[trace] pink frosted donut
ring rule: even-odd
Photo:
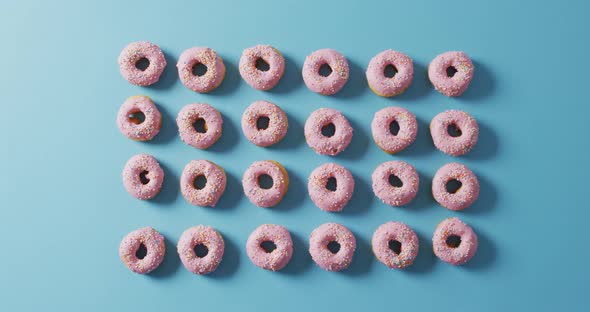
[[[151,227],[144,227],[131,232],[124,237],[120,244],[119,251],[120,260],[133,272],[140,274],[146,274],[151,272],[157,268],[162,263],[165,253],[165,239],[160,233]],[[145,255],[140,254],[145,251]]]
[[[445,208],[452,210],[462,210],[468,207],[476,201],[479,195],[479,190],[480,188],[478,180],[474,173],[466,166],[458,163],[448,163],[439,169],[434,176],[432,186],[432,193],[436,201]],[[454,190],[448,188],[450,187],[449,182],[454,183],[458,185],[458,189]]]
[[[430,81],[439,92],[447,96],[460,96],[468,87],[474,75],[474,66],[472,63],[470,58],[464,52],[450,51],[439,55],[428,65],[428,73]]]
[[[388,153],[393,154],[403,150],[414,142],[417,135],[418,125],[415,115],[403,108],[399,107],[387,107],[375,113],[371,126],[373,138],[377,145],[383,150]],[[398,129],[393,129],[393,130],[398,132],[392,132],[392,126],[397,123]]]
[[[389,97],[401,94],[411,85],[413,78],[413,64],[412,59],[405,54],[394,50],[386,50],[373,57],[369,63],[366,73],[369,86],[373,92],[380,96]],[[391,77],[386,76],[385,70],[389,67],[393,67],[395,74]]]
[[[243,115],[241,123],[243,132],[248,140],[258,146],[266,147],[274,144],[282,140],[286,135],[288,128],[288,120],[286,115],[280,107],[272,103],[265,101],[257,101],[248,106]]]
[[[271,160],[265,161],[258,161],[249,166],[243,176],[243,187],[246,195],[252,203],[258,206],[267,208],[277,205],[282,199],[288,189],[289,183],[289,177],[287,172],[285,169],[279,162]],[[271,181],[272,185],[269,187],[260,181],[266,179]]]
[[[324,95],[331,95],[340,91],[346,83],[349,77],[349,65],[347,59],[340,53],[332,49],[322,49],[314,52],[306,58],[302,71],[303,79],[306,85],[311,91]],[[329,76],[324,76],[320,73],[320,69],[327,66],[329,70]]]
[[[225,191],[227,181],[225,172],[221,167],[211,161],[203,160],[193,160],[186,165],[182,173],[180,180],[180,184],[181,192],[187,201],[193,205],[200,206],[207,206],[214,207]]]
[[[161,123],[162,117],[160,112],[152,101],[148,96],[136,95],[128,98],[122,105],[119,110],[117,117],[117,124],[120,131],[127,137],[133,140],[140,141],[146,141],[150,140],[158,134],[161,128]]]
[[[225,245],[222,237],[219,232],[210,226],[198,225],[185,230],[182,234],[178,242],[177,249],[180,258],[186,269],[193,273],[201,275],[215,271],[221,262],[223,257]],[[195,248],[200,248],[202,252],[196,252]]]
[[[148,86],[157,83],[167,64],[165,57],[159,46],[147,41],[132,42],[122,50],[119,56],[118,61],[120,67],[120,71],[123,77],[129,82],[135,85],[142,86]],[[147,68],[143,69],[139,68],[142,62],[147,63]]]
[[[248,256],[253,264],[261,268],[272,271],[278,271],[285,267],[291,259],[293,252],[293,243],[289,231],[283,226],[271,224],[263,224],[254,230],[248,238],[246,248]]]
[[[478,237],[470,226],[461,221],[459,218],[449,218],[444,220],[437,226],[432,239],[434,252],[437,257],[442,260],[453,265],[460,265],[469,261],[476,253],[478,246]]]
[[[411,265],[418,254],[419,248],[419,240],[416,234],[410,227],[403,223],[399,222],[388,222],[378,227],[372,238],[372,246],[373,252],[379,261],[391,269],[402,269]]]
[[[180,56],[177,65],[179,76],[183,84],[188,88],[196,92],[202,93],[206,93],[211,91],[218,87],[224,79],[226,70],[223,61],[213,49],[205,47],[194,47],[184,51]],[[198,71],[199,67],[204,67],[204,73]]]
[[[353,129],[344,115],[335,109],[325,108],[321,108],[311,113],[304,126],[305,137],[308,144],[317,154],[334,156],[345,150],[352,140],[353,133]],[[333,133],[329,133],[330,128],[333,129]]]
[[[183,107],[179,113],[176,120],[179,129],[179,133],[182,141],[191,146],[201,149],[206,149],[215,143],[219,139],[222,134],[223,119],[220,113],[213,106],[203,103],[193,103]],[[198,123],[202,123],[203,127],[198,129],[194,126]]]
[[[389,161],[381,164],[376,168],[372,175],[372,187],[375,195],[385,203],[391,206],[402,206],[407,204],[415,198],[419,188],[419,176],[414,167],[406,162],[400,161]]]
[[[318,167],[310,174],[308,182],[308,188],[309,194],[313,202],[321,209],[326,211],[335,212],[341,211],[351,198],[354,190],[354,179],[349,170],[335,163],[328,163]]]
[[[348,267],[352,260],[356,247],[356,240],[354,235],[348,228],[336,223],[325,223],[313,230],[310,236],[310,244],[309,251],[315,263],[323,269],[329,271],[339,271]]]
[[[123,179],[123,183],[125,188],[129,194],[138,199],[150,199],[156,196],[160,192],[164,178],[164,172],[155,158],[150,155],[144,154],[139,154],[130,158],[125,165],[122,175]]]
[[[239,62],[239,71],[241,76],[250,86],[258,90],[269,90],[276,86],[284,74],[285,68],[285,60],[281,53],[275,48],[269,45],[258,45],[245,49],[243,52]],[[267,68],[258,68],[259,63],[266,63]]]
[[[436,115],[432,120],[430,124],[431,135],[435,146],[441,151],[452,156],[459,156],[468,153],[476,144],[478,140],[479,128],[475,119],[465,112],[456,110],[449,110]],[[449,133],[454,130],[453,136]]]

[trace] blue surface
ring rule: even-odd
[[[480,311],[582,309],[587,297],[588,225],[587,180],[589,172],[588,106],[588,2],[528,1],[500,0],[477,4],[472,1],[363,1],[349,5],[297,0],[260,2],[192,1],[176,5],[158,1],[97,1],[93,4],[80,1],[3,1],[0,5],[0,87],[2,150],[0,154],[0,311],[58,310],[63,311],[176,311],[181,310],[230,311],[275,309],[279,311],[346,310]],[[227,252],[219,270],[209,276],[196,276],[182,268],[174,246],[183,230],[195,224],[211,224],[220,230],[227,242]],[[359,245],[351,268],[339,273],[324,272],[314,265],[307,251],[307,235],[324,222],[340,222],[355,232]],[[331,160],[350,168],[358,184],[351,202],[341,214],[322,213],[307,196],[306,179],[313,168]],[[320,107],[338,108],[349,118],[355,130],[351,147],[335,158],[317,156],[305,143],[302,127],[308,114]],[[462,109],[476,117],[481,126],[480,143],[469,155],[455,159],[434,149],[428,130],[429,119],[446,109]],[[370,237],[378,225],[390,220],[404,221],[417,231],[422,248],[414,266],[405,271],[391,271],[377,261],[370,252]],[[363,72],[370,58],[387,47],[403,51],[415,60],[416,76],[409,91],[390,100],[374,95],[367,86]],[[465,212],[453,212],[437,206],[430,193],[430,182],[438,167],[457,160],[473,168],[481,182],[481,198]],[[286,165],[293,183],[280,206],[270,210],[254,207],[241,192],[241,174],[252,161],[272,158]],[[248,234],[262,222],[286,225],[295,239],[295,256],[284,271],[273,273],[259,269],[249,262],[244,247]],[[210,159],[224,167],[229,177],[227,191],[215,209],[190,206],[179,193],[179,174],[188,160]],[[405,208],[392,208],[381,203],[371,192],[370,175],[378,163],[398,158],[416,166],[422,182],[417,199]],[[299,74],[306,54],[325,46],[341,51],[351,62],[351,79],[339,95],[328,97],[317,95],[305,87]],[[210,46],[226,60],[227,76],[220,88],[205,96],[188,90],[180,83],[174,66],[182,50],[194,46]],[[430,237],[438,221],[456,215],[473,226],[481,240],[479,253],[465,267],[453,267],[437,260],[431,251]],[[385,154],[371,141],[370,122],[375,111],[394,104],[413,111],[419,119],[418,141],[395,157]],[[166,236],[168,251],[162,266],[150,276],[131,274],[118,258],[118,243],[127,232],[150,224]],[[126,43],[147,39],[163,47],[169,64],[159,84],[145,88],[130,85],[120,76],[116,58]],[[225,121],[222,139],[208,151],[199,151],[180,142],[174,120],[181,107],[192,102],[208,102],[220,110]],[[261,99],[274,101],[288,113],[290,128],[285,140],[272,148],[257,148],[243,137],[239,124],[242,112],[251,102]],[[286,55],[286,74],[276,89],[266,93],[252,89],[238,76],[237,65],[242,49],[262,42],[274,45]],[[448,50],[465,50],[475,61],[476,73],[470,89],[461,98],[448,98],[431,89],[425,67],[434,56]],[[128,95],[149,94],[163,113],[163,129],[153,142],[138,144],[120,135],[114,120],[119,107]],[[167,174],[162,193],[153,201],[139,201],[126,194],[121,182],[121,170],[127,159],[137,153],[150,153],[160,160]]]

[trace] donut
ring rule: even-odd
[[[392,269],[402,269],[411,265],[418,254],[419,248],[419,240],[416,234],[410,227],[403,223],[399,222],[388,222],[378,227],[374,233],[372,239],[372,250],[378,260],[386,266]]]
[[[437,91],[449,97],[460,96],[468,87],[474,75],[474,66],[467,54],[463,52],[453,51],[440,54],[432,60],[428,67],[428,75],[431,82]]]
[[[282,109],[278,106],[272,103],[265,101],[257,101],[248,106],[248,107],[243,114],[241,122],[242,130],[247,139],[254,144],[258,146],[265,147],[272,145],[282,140],[286,135],[288,128],[288,118]]]
[[[437,115],[431,120],[430,127],[431,135],[435,146],[441,151],[449,155],[456,156],[460,156],[469,152],[476,144],[478,140],[479,131],[479,127],[475,119],[465,112],[456,110],[448,110]],[[453,134],[449,133],[454,130]]]
[[[390,154],[394,154],[403,150],[414,142],[417,136],[418,126],[416,118],[414,114],[403,108],[399,107],[387,107],[376,112],[371,124],[372,134],[375,143],[384,151]],[[397,126],[397,128],[392,129],[393,126]]]
[[[346,83],[349,77],[349,65],[347,59],[340,53],[332,49],[322,49],[314,52],[310,55],[306,57],[303,67],[302,73],[304,82],[311,91],[324,95],[331,95],[340,91]],[[326,76],[322,75],[323,68],[328,69],[329,74]]]
[[[151,227],[144,227],[131,232],[124,237],[120,244],[119,251],[120,258],[127,268],[133,272],[140,274],[146,274],[151,272],[157,268],[162,263],[165,253],[165,238],[157,231]],[[140,254],[145,250],[145,255]]]
[[[130,158],[125,165],[122,175],[123,179],[123,183],[125,188],[129,194],[138,199],[144,200],[153,198],[160,192],[164,178],[164,172],[155,158],[150,155],[144,154],[139,154]]]
[[[375,169],[372,175],[372,185],[373,191],[378,198],[382,200],[386,204],[392,206],[402,206],[407,204],[415,198],[419,188],[419,175],[413,166],[403,161],[389,161],[381,164]]]
[[[381,52],[371,59],[367,67],[366,76],[370,89],[376,94],[380,96],[387,97],[395,96],[402,93],[411,85],[413,78],[413,60],[404,53],[392,50],[386,50]],[[389,67],[394,70],[394,75],[390,77],[386,76],[386,71]]]
[[[260,207],[268,208],[276,205],[280,202],[287,191],[289,184],[289,177],[287,171],[279,162],[272,160],[265,161],[257,161],[250,165],[244,174],[242,179],[244,191],[246,195],[252,203]],[[261,179],[266,179],[271,181],[272,185],[261,185]]]
[[[222,134],[223,119],[220,113],[215,108],[208,104],[202,103],[194,103],[184,106],[180,111],[176,120],[179,130],[180,137],[182,141],[189,145],[199,149],[206,149],[215,143],[219,139]],[[202,129],[195,126],[199,123],[202,123]]]
[[[352,260],[356,247],[356,240],[354,235],[348,228],[336,223],[325,223],[314,229],[310,236],[310,244],[309,251],[314,262],[323,269],[329,271],[340,271],[348,267]]]
[[[157,83],[167,64],[165,57],[159,46],[147,41],[129,43],[121,52],[118,59],[121,74],[126,80],[132,84],[140,86],[148,86]],[[143,63],[147,63],[147,68],[140,68]]]
[[[334,156],[345,150],[352,140],[353,133],[353,129],[344,115],[335,109],[325,108],[321,108],[311,113],[304,126],[305,137],[308,144],[317,154]],[[331,127],[334,133],[328,133]]]
[[[128,98],[122,105],[119,110],[117,117],[117,125],[122,134],[133,140],[140,141],[146,141],[150,140],[158,134],[161,128],[162,117],[160,112],[152,101],[148,96],[136,95]]]
[[[180,180],[181,193],[190,204],[197,206],[207,206],[214,207],[226,189],[227,179],[224,170],[219,166],[211,161],[203,160],[193,160],[184,167]],[[199,185],[199,180],[203,181],[205,185]]]
[[[258,45],[245,49],[243,52],[239,62],[239,71],[241,76],[252,88],[259,90],[269,90],[276,86],[284,74],[285,68],[285,60],[281,53],[275,48],[269,45]],[[267,68],[259,68],[259,63],[266,63]]]
[[[444,220],[437,226],[432,239],[433,245],[433,250],[436,256],[443,261],[455,265],[460,265],[469,261],[476,253],[478,246],[478,237],[470,226],[461,221],[460,219],[455,217],[456,218],[449,218]]]
[[[178,242],[177,249],[180,259],[186,269],[195,274],[203,275],[215,271],[222,260],[225,246],[223,238],[220,233],[210,226],[198,225],[185,230],[182,234]],[[196,248],[200,248],[204,252],[200,253],[195,251]]]
[[[334,163],[328,163],[318,167],[310,174],[308,182],[308,189],[310,197],[316,206],[325,211],[336,212],[341,211],[346,204],[350,201],[354,190],[354,179],[350,171],[344,167]],[[329,184],[331,183],[333,184],[333,189]]]
[[[254,230],[248,238],[246,246],[247,254],[253,264],[261,268],[272,271],[278,271],[282,269],[288,264],[292,257],[293,251],[293,244],[291,236],[288,230],[283,226],[272,224],[263,224]]]
[[[177,65],[180,79],[186,87],[196,92],[205,93],[212,91],[220,85],[225,76],[226,69],[223,61],[213,49],[205,47],[194,47],[184,51],[180,56]],[[203,68],[204,72],[194,72],[199,70],[199,68]]]
[[[462,210],[468,207],[476,201],[479,195],[480,186],[476,176],[467,166],[457,163],[448,163],[439,169],[434,176],[432,186],[432,192],[433,196],[438,203],[444,207],[451,210]],[[449,190],[449,182],[458,184],[458,189],[454,190]]]

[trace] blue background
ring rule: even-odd
[[[349,4],[299,0],[295,1],[190,1],[174,4],[163,1],[94,1],[3,1],[0,7],[0,88],[2,148],[0,155],[0,310],[120,311],[125,310],[150,311],[186,310],[225,311],[277,309],[281,311],[388,309],[426,311],[474,310],[478,311],[571,309],[582,310],[588,288],[588,201],[588,112],[588,1],[487,1],[361,1]],[[196,276],[182,268],[174,248],[181,231],[198,223],[217,227],[226,239],[227,250],[219,270],[208,276]],[[309,232],[324,222],[340,222],[355,232],[359,245],[350,269],[339,273],[321,271],[307,253]],[[332,160],[351,169],[357,184],[352,201],[340,215],[319,211],[307,196],[306,178],[315,167]],[[316,155],[305,143],[302,127],[308,114],[320,107],[338,108],[350,119],[356,133],[346,152],[333,158]],[[470,166],[481,180],[481,195],[476,204],[462,212],[452,212],[437,205],[430,194],[430,182],[438,167],[455,160]],[[427,125],[434,115],[448,109],[462,109],[475,116],[481,127],[480,142],[470,154],[456,159],[434,149]],[[377,261],[370,251],[370,238],[377,226],[389,220],[403,221],[415,229],[421,241],[420,253],[414,265],[405,271],[391,271]],[[285,164],[293,183],[281,204],[272,210],[254,207],[241,192],[241,174],[251,162],[271,158]],[[389,99],[374,95],[367,86],[364,70],[372,56],[387,48],[403,51],[413,58],[416,72],[412,86],[403,95]],[[377,164],[394,159],[406,160],[417,168],[422,179],[418,198],[405,208],[384,206],[371,192],[370,175]],[[244,246],[249,233],[261,223],[285,224],[295,240],[295,257],[283,271],[273,273],[256,268],[247,258]],[[191,159],[209,159],[224,167],[228,175],[228,189],[216,208],[191,207],[179,193],[179,174]],[[220,88],[208,95],[188,91],[178,79],[175,64],[180,53],[191,46],[210,46],[220,53],[227,67],[227,75]],[[341,51],[351,63],[351,78],[341,93],[326,98],[305,88],[300,72],[305,56],[315,50],[329,47]],[[371,140],[370,123],[375,111],[395,104],[416,113],[419,123],[418,141],[395,157],[382,152]],[[471,262],[463,267],[453,267],[438,260],[432,253],[430,239],[437,222],[456,215],[474,227],[480,238],[480,249]],[[143,226],[153,226],[167,237],[167,252],[163,265],[147,277],[130,273],[118,258],[118,243],[127,232]],[[243,110],[253,101],[263,99],[275,102],[288,113],[290,128],[284,141],[270,148],[257,148],[243,137],[239,123]],[[206,152],[181,143],[174,119],[181,107],[192,102],[209,102],[222,113],[225,121],[222,139]],[[255,91],[240,79],[236,64],[243,49],[261,43],[272,44],[283,52],[287,61],[286,74],[278,86],[270,92]],[[127,43],[146,39],[161,46],[169,63],[160,81],[152,87],[136,87],[126,82],[119,73],[116,57]],[[450,50],[466,50],[477,67],[472,85],[461,98],[448,98],[433,90],[427,79],[426,66],[437,54]],[[116,128],[116,114],[124,99],[135,94],[148,94],[163,112],[163,131],[150,143],[128,141]],[[167,175],[161,193],[153,201],[139,201],[125,193],[120,174],[126,159],[137,153],[150,153],[160,161]]]

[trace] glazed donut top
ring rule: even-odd
[[[165,57],[159,46],[147,41],[132,42],[122,50],[119,56],[118,61],[121,73],[126,80],[135,85],[142,86],[152,85],[158,81],[167,64]],[[136,64],[142,59],[146,58],[149,62],[148,67],[144,70],[138,69]]]
[[[259,90],[268,90],[273,88],[278,83],[285,71],[285,62],[283,57],[277,49],[269,45],[257,45],[255,46],[244,50],[239,63],[239,71],[244,80],[252,87]],[[256,66],[256,62],[260,59],[267,63],[269,66],[268,70],[259,70]]]

